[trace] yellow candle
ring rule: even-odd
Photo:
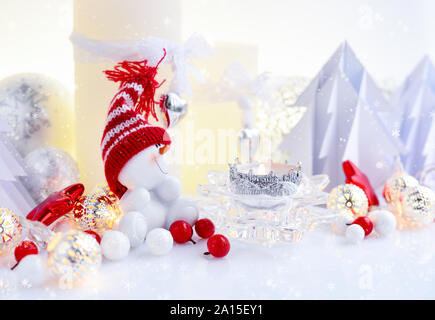
[[[238,134],[242,127],[242,113],[236,101],[213,103],[202,85],[192,82],[192,97],[189,101],[189,111],[184,120],[180,122],[177,132],[182,138],[178,139],[182,146],[174,146],[179,149],[176,161],[181,164],[181,179],[184,193],[195,194],[198,183],[207,183],[206,177],[209,170],[228,170],[228,163],[233,162],[238,155]],[[250,73],[257,74],[258,49],[255,45],[226,43],[215,43],[215,56],[211,59],[196,62],[197,66],[206,73],[207,82],[212,83],[217,83],[225,70],[232,62],[239,61]]]
[[[172,41],[180,41],[181,21],[181,0],[164,0],[154,1],[132,0],[128,1],[110,0],[75,0],[74,5],[74,31],[91,39],[104,40],[133,40],[152,36]],[[100,143],[109,104],[117,89],[117,84],[107,80],[102,71],[113,67],[116,62],[107,63],[84,63],[76,60],[75,67],[75,110],[77,125],[76,141],[77,145],[77,160],[79,165],[82,181],[88,189],[98,184],[105,182],[103,163],[101,158]],[[163,65],[159,73],[158,80],[162,80],[171,74],[169,65]],[[167,90],[168,84],[161,87],[160,92]]]

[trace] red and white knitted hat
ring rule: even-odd
[[[104,162],[106,179],[109,187],[120,199],[127,189],[118,180],[118,175],[126,163],[134,156],[143,150],[155,144],[169,145],[171,142],[170,138],[166,130],[160,127],[150,125],[147,120],[150,113],[157,120],[154,106],[156,102],[154,100],[155,91],[163,82],[159,84],[155,79],[158,67],[164,56],[155,67],[148,66],[146,60],[137,62],[124,61],[115,66],[114,70],[110,70],[104,71],[108,79],[116,82],[120,82],[120,89],[112,100],[109,109],[101,144],[102,156]]]

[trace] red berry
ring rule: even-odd
[[[18,245],[17,245],[14,251],[14,255],[17,262],[18,264],[26,255],[38,254],[38,248],[34,242],[26,240],[27,241],[23,241]]]
[[[369,235],[372,232],[373,228],[373,224],[371,220],[367,217],[366,216],[363,216],[359,217],[352,222],[352,224],[356,224],[360,225],[363,229],[365,233],[365,236]]]
[[[169,229],[173,238],[173,240],[177,243],[181,244],[191,240],[193,233],[192,227],[185,221],[180,220],[178,221],[173,222]]]
[[[101,238],[98,233],[95,232],[91,230],[85,230],[84,232],[92,236],[98,243],[99,245],[101,241]]]
[[[210,254],[218,258],[226,256],[230,250],[230,243],[228,239],[224,236],[220,234],[216,234],[209,238],[207,242],[207,245],[209,252],[204,254]]]
[[[212,221],[208,219],[204,218],[206,219],[201,219],[196,222],[194,228],[195,226],[195,230],[199,237],[206,239],[210,237],[214,234],[215,230],[215,227]]]

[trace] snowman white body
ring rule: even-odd
[[[181,198],[181,184],[177,178],[168,174],[168,166],[165,154],[160,153],[162,145],[154,145],[145,149],[130,159],[122,169],[118,177],[119,182],[124,185],[128,189],[120,200],[120,206],[124,214],[134,211],[139,212],[146,218],[147,224],[147,232],[157,228],[164,228],[168,229],[173,222],[179,220],[183,220],[193,225],[198,218],[198,210],[194,202],[186,198]]]

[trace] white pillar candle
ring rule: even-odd
[[[107,41],[117,41],[134,40],[151,36],[165,39],[171,41],[180,41],[181,21],[181,0],[161,0],[157,1],[145,0],[132,0],[128,1],[110,0],[75,0],[74,5],[74,31],[79,34],[91,39]],[[89,188],[105,181],[103,163],[101,159],[100,143],[109,104],[115,93],[118,85],[107,80],[102,71],[113,67],[118,61],[109,62],[87,63],[75,60],[75,109],[77,125],[76,141],[77,145],[77,158],[83,183]],[[170,66],[167,64],[162,66],[157,78],[159,81],[170,75]],[[167,85],[160,88],[159,93],[167,89]]]

